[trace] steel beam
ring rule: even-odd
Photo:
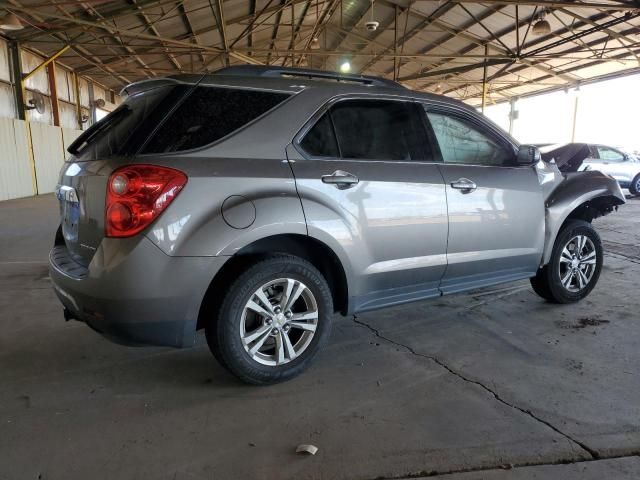
[[[439,17],[449,11],[454,7],[453,3],[449,1],[441,5],[433,12],[428,16],[424,16],[419,24],[415,26],[408,32],[407,32],[398,40],[400,45],[403,46],[408,41],[422,31],[428,26],[437,21]],[[384,51],[377,55],[364,65],[361,69],[362,73],[369,68],[382,59],[384,55],[392,51],[393,47],[387,47]],[[409,13],[415,14],[413,11]]]
[[[12,71],[16,84],[14,87],[14,91],[15,97],[14,97],[17,116],[21,121],[26,119],[24,90],[22,87],[22,83],[21,79],[23,78],[21,57],[20,52],[20,45],[18,41],[13,40],[8,43],[10,60]]]
[[[609,3],[601,2],[573,1],[569,0],[561,1],[537,0],[530,0],[526,1],[518,0],[451,0],[457,4],[470,3],[474,4],[481,3],[487,5],[521,5],[536,6],[546,8],[562,8],[566,7],[575,8],[602,9],[622,11],[640,11],[640,5],[623,2],[613,2]]]

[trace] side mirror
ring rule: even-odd
[[[541,153],[537,146],[531,145],[520,145],[517,156],[517,164],[522,165],[532,165],[538,163],[541,159]]]

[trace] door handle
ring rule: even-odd
[[[477,184],[472,181],[466,178],[461,178],[455,181],[450,184],[452,188],[460,190],[463,194],[474,192],[477,188]]]
[[[335,185],[339,189],[347,189],[352,187],[358,183],[359,181],[358,177],[348,172],[338,170],[329,175],[323,175],[321,178],[322,182],[326,184]]]

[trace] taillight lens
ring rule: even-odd
[[[118,169],[111,174],[108,181],[106,201],[105,230],[106,237],[128,237],[137,234],[149,225],[171,203],[187,182],[187,177],[184,173],[177,170],[165,167],[150,165],[133,165]]]

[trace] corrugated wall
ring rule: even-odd
[[[29,148],[27,126],[25,121],[8,118],[0,118],[0,145],[2,149],[0,156],[0,200],[4,200],[34,195],[36,193],[34,188],[31,163],[29,157]]]
[[[65,160],[62,133],[62,129],[57,127],[38,122],[30,122],[31,136],[37,183],[38,194],[50,193],[55,191],[59,172]]]
[[[67,154],[68,156],[67,150],[69,146],[73,143],[82,132],[83,131],[75,129],[67,128],[62,128],[62,132],[63,142],[65,157],[65,159]]]
[[[0,118],[0,145],[2,150],[0,156],[0,200],[4,200],[54,192],[57,183],[59,172],[67,155],[66,149],[83,131],[52,126],[39,122],[26,122],[21,120],[6,118]],[[31,143],[33,158],[29,151],[29,138]],[[37,182],[37,190],[34,182],[34,175]]]

